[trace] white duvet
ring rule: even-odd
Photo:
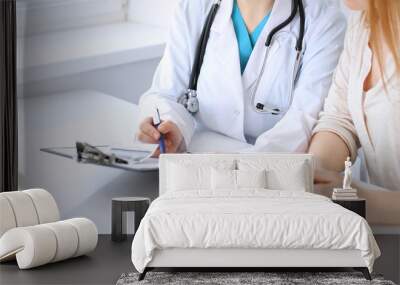
[[[367,266],[371,272],[374,261],[381,254],[368,224],[363,218],[319,195],[303,192],[286,191],[252,190],[239,190],[241,191],[211,193],[203,191],[187,191],[166,193],[154,201],[142,221],[134,238],[132,246],[132,262],[140,273],[152,259],[154,249],[177,248],[242,248],[305,249],[359,249]]]

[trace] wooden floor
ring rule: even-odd
[[[11,262],[0,264],[0,285],[35,284],[111,284],[115,284],[122,273],[135,271],[130,258],[131,238],[124,242],[118,243],[112,242],[109,235],[100,235],[98,245],[95,251],[88,255],[52,264],[47,265],[33,269],[25,270],[19,270],[17,266],[16,262]]]

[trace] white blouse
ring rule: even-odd
[[[365,80],[371,70],[372,60],[372,52],[368,45],[369,39],[369,29],[365,26],[361,14],[351,16],[345,42],[345,47],[334,76],[330,92],[325,102],[324,111],[320,113],[320,118],[314,132],[329,131],[335,133],[345,141],[350,151],[353,161],[357,155],[357,149],[361,146],[365,157],[370,183],[392,190],[400,191],[400,74],[396,73],[396,67],[393,59],[387,61],[384,68],[386,91],[382,80],[375,85],[371,90],[364,92],[363,88]]]

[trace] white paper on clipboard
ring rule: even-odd
[[[90,164],[126,170],[129,171],[153,171],[158,170],[158,158],[153,158],[152,156],[158,147],[158,145],[148,144],[146,145],[138,145],[126,147],[122,146],[97,146],[95,147],[107,154],[113,154],[118,157],[128,162],[127,164],[118,163],[108,164],[110,163],[105,164],[88,162],[84,162],[83,164]],[[76,147],[51,147],[49,148],[42,148],[41,151],[65,158],[77,161],[77,154]]]
[[[149,144],[144,145],[132,147],[117,146],[113,146],[109,148],[109,152],[114,154],[119,157],[128,161],[128,165],[125,165],[132,170],[140,171],[144,171],[157,170],[158,168],[158,158],[154,158],[152,157],[154,153],[157,149],[159,145]]]

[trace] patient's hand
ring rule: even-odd
[[[183,137],[179,129],[176,124],[171,121],[163,121],[157,128],[153,126],[153,121],[151,117],[146,118],[140,125],[139,131],[137,137],[141,142],[155,144],[159,144],[160,135],[162,134],[164,135],[166,151],[168,153],[174,153],[178,152],[182,147],[183,143]],[[154,156],[157,157],[160,155],[159,149],[155,152]]]
[[[314,193],[323,195],[329,197],[331,197],[333,188],[340,188],[343,180],[343,177],[341,173],[334,171],[326,170],[321,168],[317,168],[314,173]]]

